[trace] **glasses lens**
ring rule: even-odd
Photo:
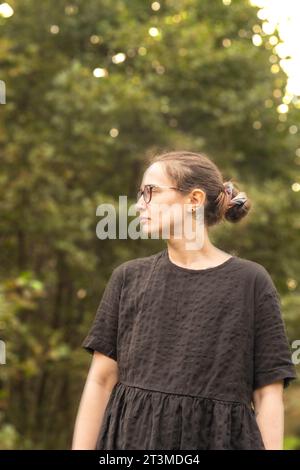
[[[139,200],[142,195],[143,195],[144,200],[146,203],[150,202],[151,198],[151,187],[146,185],[145,184],[144,190],[139,189],[137,192],[137,201]]]
[[[146,203],[149,203],[151,199],[151,187],[146,185],[145,184],[144,191],[144,199]]]

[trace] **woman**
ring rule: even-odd
[[[93,324],[82,345],[93,357],[77,417],[72,449],[190,449],[282,449],[284,412],[283,403],[283,391],[296,376],[280,307],[280,299],[271,277],[263,266],[255,262],[226,253],[212,244],[208,236],[208,228],[224,220],[236,223],[249,212],[250,202],[245,193],[238,191],[231,181],[223,183],[221,172],[207,155],[183,151],[166,153],[155,157],[146,169],[138,196],[137,207],[141,215],[141,225],[144,232],[162,234],[167,224],[170,229],[167,248],[153,255],[124,262],[114,269],[104,292]],[[176,236],[176,230],[184,221],[191,222],[194,237]],[[197,210],[204,215],[199,237]],[[192,250],[187,243],[198,242]]]

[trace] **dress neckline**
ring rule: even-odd
[[[236,258],[237,260],[237,256],[233,255],[222,263],[216,266],[200,269],[195,269],[183,267],[176,264],[170,259],[168,251],[168,248],[164,248],[163,253],[164,257],[167,263],[172,269],[184,272],[193,273],[205,273],[217,271],[231,265]]]

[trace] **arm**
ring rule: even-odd
[[[283,381],[281,380],[268,385],[255,389],[253,393],[253,401],[257,423],[259,427],[266,450],[283,450],[284,424],[284,413],[283,390]]]
[[[76,419],[72,445],[72,450],[95,450],[98,435],[106,407],[113,387],[118,380],[118,369],[117,362],[113,359],[101,353],[94,351],[90,368],[81,399]]]

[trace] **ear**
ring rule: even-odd
[[[196,188],[191,191],[190,196],[189,202],[196,205],[202,205],[205,203],[206,197],[206,193],[201,189],[200,188]]]

